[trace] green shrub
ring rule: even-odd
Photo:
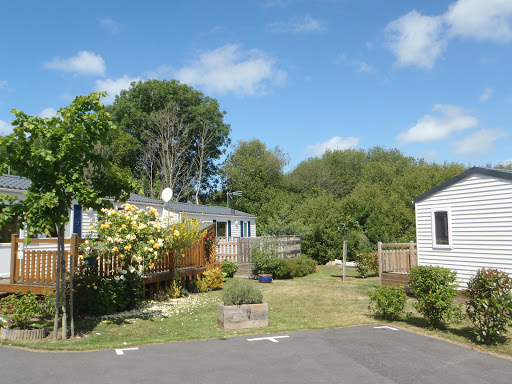
[[[368,253],[361,253],[357,254],[356,259],[356,265],[358,276],[362,278],[365,278],[371,275],[378,273],[379,266],[378,253],[376,252],[370,252]]]
[[[232,305],[253,304],[262,303],[263,295],[260,290],[256,287],[250,282],[246,280],[234,280],[225,290],[223,296],[223,300],[225,305]]]
[[[31,320],[33,318],[39,313],[39,308],[36,295],[29,290],[25,295],[20,289],[14,294],[12,294],[0,300],[0,304],[1,312],[5,319],[7,328],[28,328]]]
[[[238,268],[238,266],[234,263],[228,260],[224,260],[221,264],[221,269],[224,274],[225,272],[226,277],[230,277],[229,278],[233,277],[236,272]]]
[[[121,270],[114,276],[103,278],[99,277],[97,268],[88,268],[84,266],[80,266],[75,271],[74,282],[74,308],[77,314],[82,315],[86,315],[99,316],[132,309],[144,298],[143,283],[138,273],[134,270]]]
[[[251,255],[251,259],[254,263],[253,268],[253,273],[257,275],[258,274],[274,274],[274,273],[280,262],[276,252],[272,247],[268,246],[262,246],[262,248],[253,248]]]
[[[389,286],[380,286],[373,291],[368,289],[367,293],[370,299],[368,309],[376,314],[377,317],[390,321],[397,320],[404,312],[406,297],[405,291],[401,288]]]
[[[459,306],[455,305],[452,301],[457,295],[456,272],[449,269],[437,266],[413,266],[409,275],[410,285],[413,288],[417,301],[414,305],[417,311],[425,317],[431,327],[436,328],[442,327],[446,321],[459,319],[461,315],[461,310]]]
[[[223,288],[224,284],[224,280],[221,269],[217,266],[213,266],[205,271],[203,274],[203,278],[209,290],[217,290]]]
[[[483,268],[472,278],[468,281],[466,294],[469,299],[467,303],[466,311],[469,318],[473,323],[475,336],[477,341],[486,344],[496,344],[507,331],[507,327],[512,325],[512,285],[510,277],[505,272],[494,269],[487,269]]]

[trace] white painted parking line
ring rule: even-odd
[[[387,329],[389,330],[398,331],[399,329],[388,326],[377,326],[373,328],[376,329]]]
[[[132,351],[140,349],[136,347],[137,348],[129,348],[119,349],[115,349],[117,355],[124,355],[124,351]]]
[[[276,343],[280,342],[276,339],[285,338],[291,337],[289,336],[275,336],[273,337],[266,337],[262,338],[246,339],[249,341],[255,341],[268,340],[272,342]]]

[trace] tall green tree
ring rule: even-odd
[[[16,116],[12,123],[14,129],[11,135],[0,138],[0,167],[10,166],[18,175],[30,179],[31,183],[23,200],[18,200],[4,196],[0,199],[10,203],[0,213],[0,223],[8,221],[13,217],[21,217],[20,226],[24,225],[28,235],[48,234],[57,232],[58,246],[57,278],[54,333],[54,340],[57,336],[60,303],[62,311],[62,326],[63,338],[67,338],[67,305],[65,276],[64,239],[65,226],[69,221],[69,209],[74,199],[81,205],[98,210],[111,204],[107,198],[123,201],[129,196],[134,184],[128,176],[114,167],[94,149],[100,144],[105,144],[107,136],[113,126],[109,114],[99,99],[107,93],[93,93],[86,96],[78,96],[69,106],[59,109],[57,116],[49,118],[28,115],[17,109],[11,110]]]
[[[128,90],[123,90],[109,109],[112,113],[113,121],[121,128],[110,138],[109,151],[116,164],[130,168],[134,176],[142,181],[142,188],[145,195],[155,197],[159,195],[162,188],[173,187],[175,196],[181,196],[181,200],[194,198],[198,201],[199,197],[218,184],[218,161],[230,142],[229,136],[230,126],[224,122],[225,111],[221,111],[217,100],[209,97],[185,84],[181,84],[176,80],[146,80],[132,83]],[[161,166],[168,163],[169,154],[164,150],[177,143],[183,150],[179,155],[184,164],[189,164],[186,169],[180,166],[170,169]],[[164,136],[173,143],[155,142],[155,136],[161,137],[166,125],[161,123],[166,114],[180,124],[167,124],[168,131],[179,132],[179,135],[169,134]],[[133,139],[128,140],[126,135],[130,135]],[[173,182],[168,181],[171,173]]]
[[[221,170],[222,174],[225,179],[225,186],[228,191],[242,191],[243,195],[233,200],[232,207],[259,217],[258,224],[260,233],[266,234],[265,222],[267,215],[260,215],[264,212],[265,204],[273,200],[273,197],[283,197],[277,192],[283,188],[284,176],[284,168],[288,161],[288,155],[283,152],[280,148],[268,149],[262,141],[255,139],[248,141],[239,141],[232,152],[229,156]]]

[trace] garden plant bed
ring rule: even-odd
[[[148,344],[227,337],[262,333],[262,329],[224,330],[217,327],[217,304],[222,301],[222,291],[214,291],[202,294],[195,294],[172,303],[147,302],[144,307],[125,314],[118,314],[97,318],[76,319],[75,328],[80,336],[72,340],[59,340],[55,342],[48,339],[37,341],[1,341],[0,344],[47,350],[92,350],[133,347]],[[263,299],[268,305],[271,316],[269,326],[265,328],[265,333],[277,333],[310,329],[338,328],[366,324],[382,324],[382,320],[378,320],[368,313],[368,301],[367,290],[378,286],[379,277],[372,277],[364,279],[358,278],[355,269],[347,268],[347,282],[341,283],[342,270],[335,266],[321,266],[315,274],[291,280],[276,280],[271,284],[260,284],[255,280],[250,281],[263,291]],[[458,324],[450,323],[445,330],[429,330],[424,318],[413,309],[414,298],[407,298],[406,310],[409,316],[387,324],[456,343],[478,350],[483,348],[471,341],[470,321],[465,320]],[[512,329],[505,343],[497,346],[485,346],[484,350],[512,359]],[[50,321],[47,326],[52,327]]]
[[[217,319],[219,327],[228,330],[268,327],[268,307],[267,303],[256,304],[226,305],[219,303],[217,307],[218,313]]]

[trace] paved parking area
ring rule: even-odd
[[[76,353],[52,353],[32,352],[8,348],[0,348],[0,375],[2,383],[44,384],[49,383],[175,383],[381,383],[512,383],[512,361],[489,356],[466,348],[403,330],[394,330],[384,326],[379,328],[373,325],[330,330],[316,330],[269,335],[265,334],[223,339],[174,343],[146,346],[131,349]]]

